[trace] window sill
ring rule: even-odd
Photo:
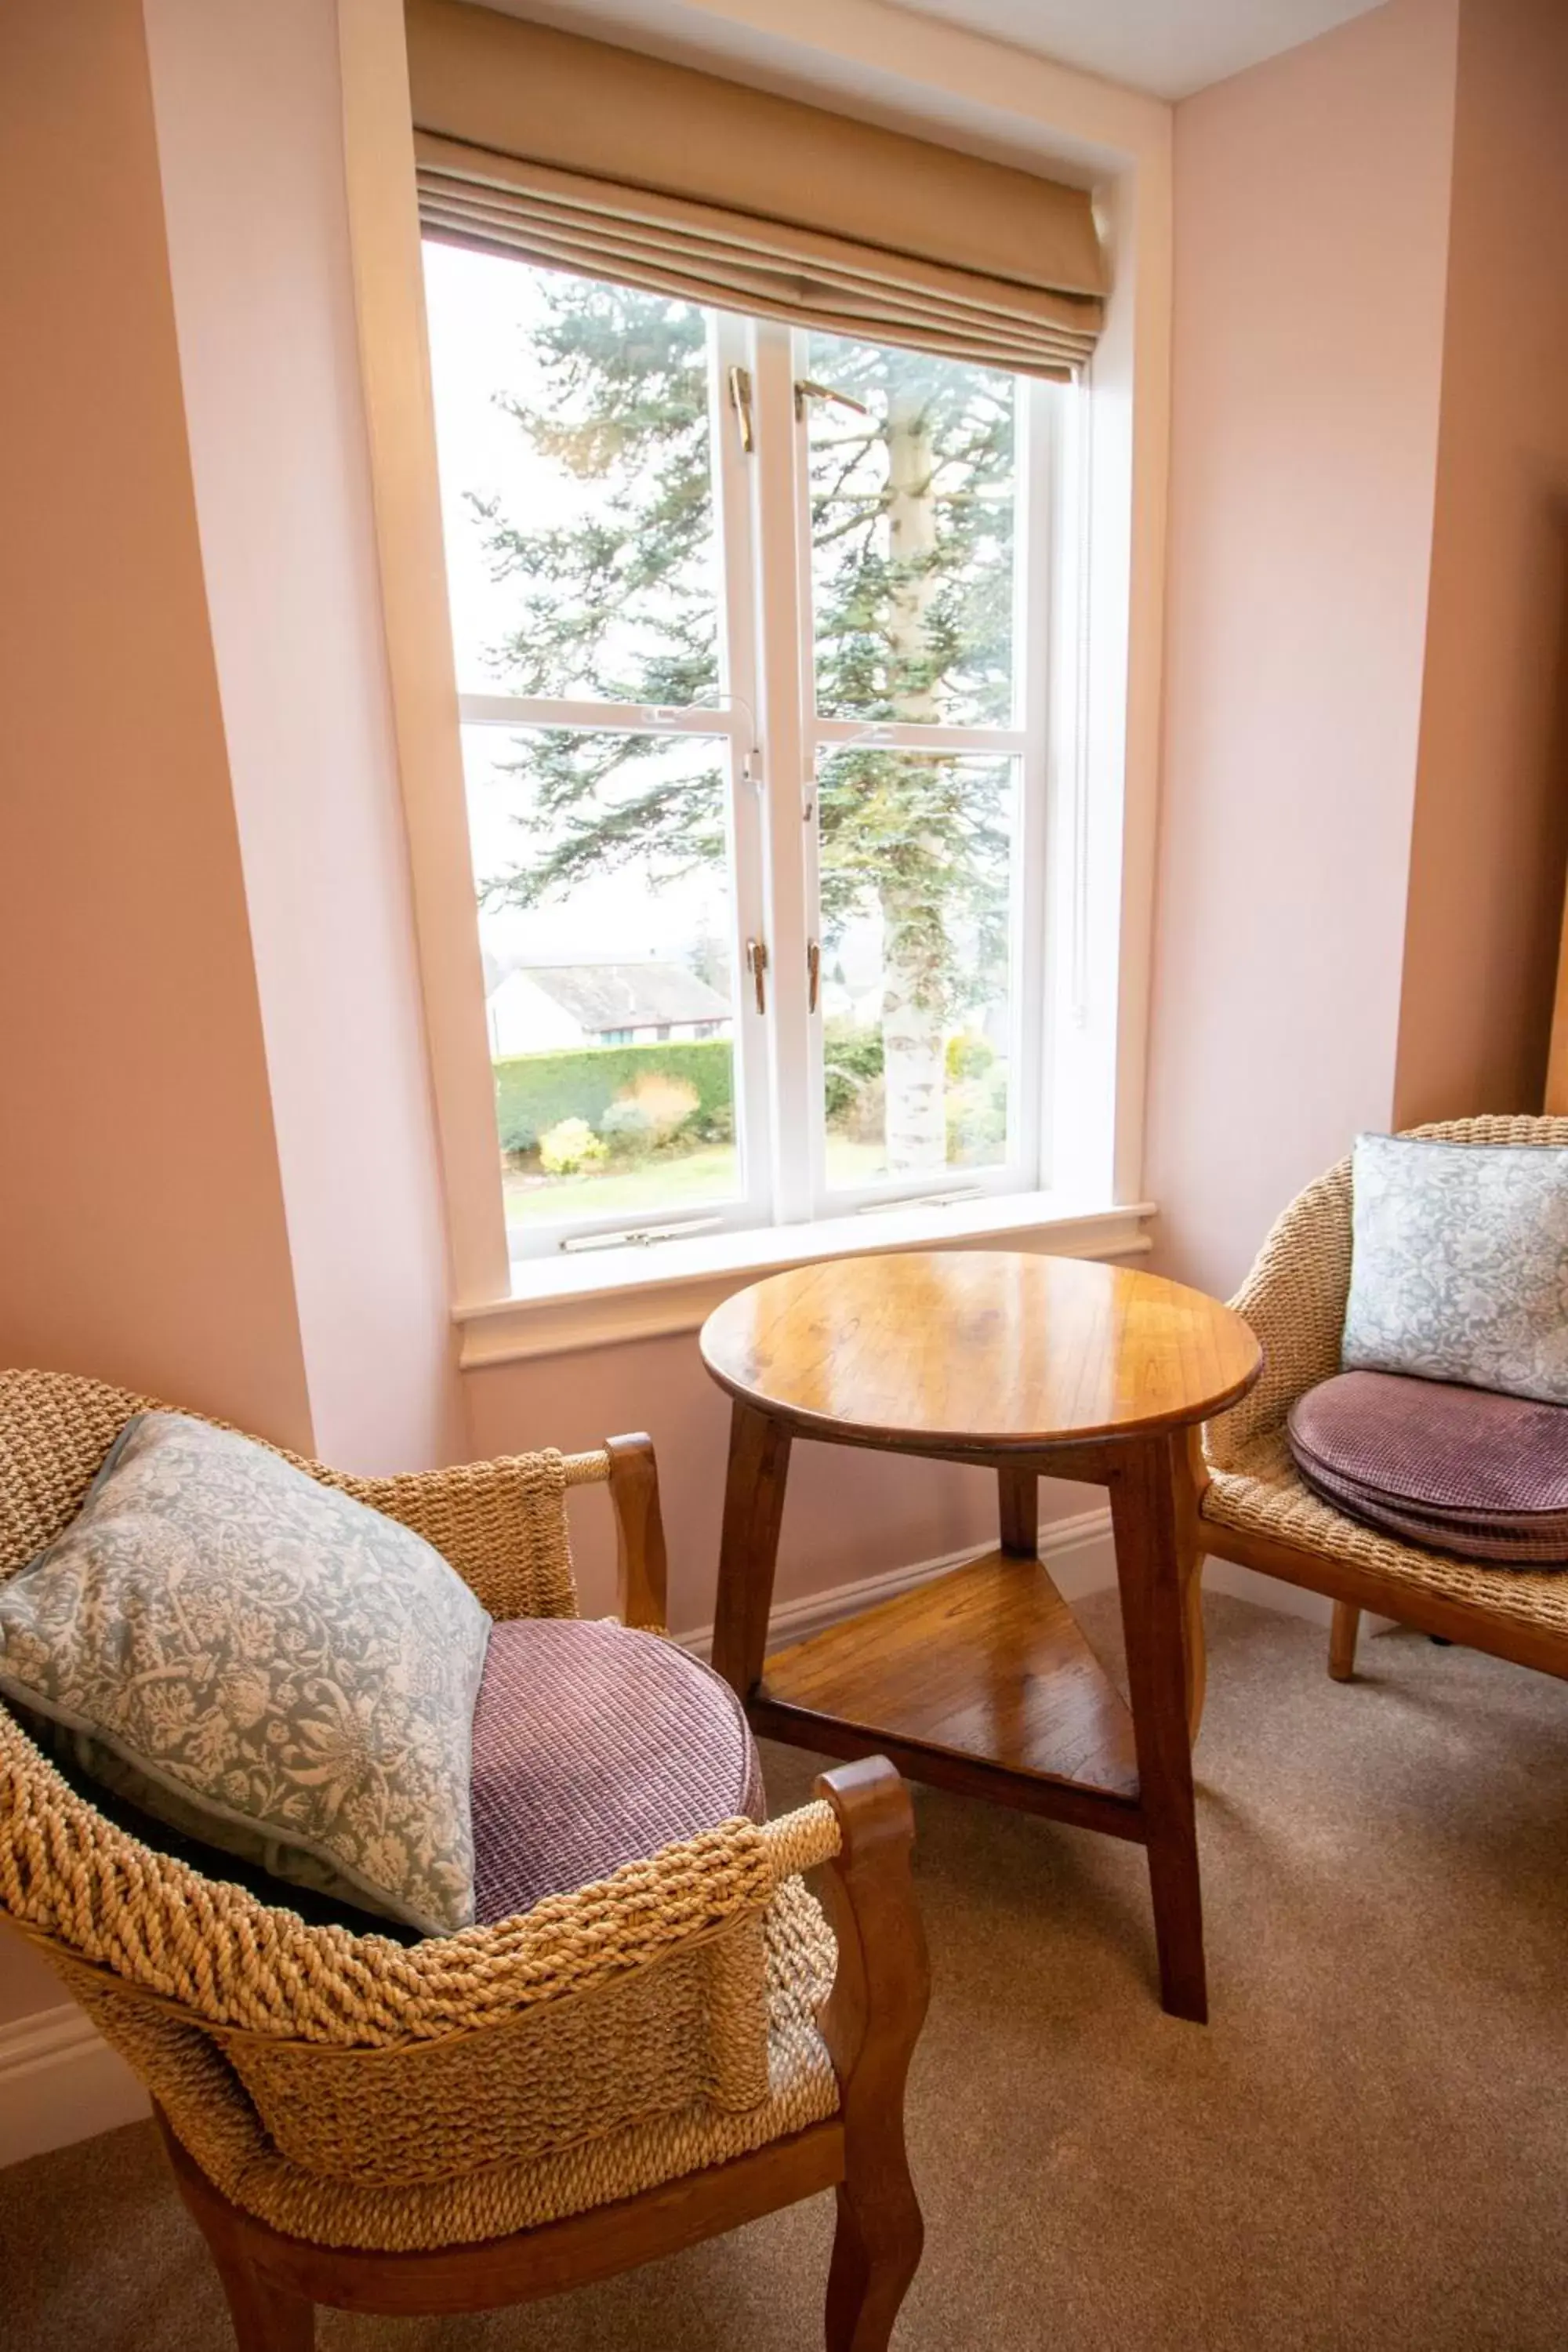
[[[455,1309],[461,1334],[459,1367],[466,1370],[695,1330],[722,1300],[752,1280],[785,1268],[837,1258],[939,1246],[980,1248],[997,1245],[1036,1253],[1104,1259],[1145,1255],[1152,1245],[1145,1229],[1152,1203],[1083,1209],[1045,1192],[940,1206],[900,1208],[805,1224],[711,1235],[659,1244],[653,1251],[629,1250],[534,1262],[518,1270],[519,1288],[511,1298]]]

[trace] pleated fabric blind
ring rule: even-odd
[[[748,313],[1046,377],[1070,376],[1090,355],[1103,319],[1104,263],[1087,192],[692,69],[453,0],[406,0],[421,220],[433,236]]]

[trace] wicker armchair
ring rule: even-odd
[[[126,1835],[73,1790],[0,1706],[0,1909],[40,1949],[151,2091],[180,2189],[216,2255],[242,2352],[300,2352],[312,2342],[315,2303],[393,2314],[496,2308],[608,2275],[831,2186],[839,2199],[826,2320],[829,2352],[881,2352],[919,2258],[921,2230],[901,2137],[904,2076],[926,2003],[925,1955],[907,1869],[912,1822],[903,1782],[879,1759],[826,1775],[812,1803],[765,1826],[737,1819],[502,1923],[412,1944],[304,1921]],[[548,1453],[379,1481],[299,1465],[415,1528],[445,1555],[496,1617],[577,1614],[564,1513],[568,1487],[607,1480],[620,1536],[622,1616],[663,1630],[664,1555],[651,1446],[631,1438],[574,1458]],[[0,1372],[0,1577],[11,1575],[68,1522],[118,1429],[153,1401],[63,1374]],[[820,1864],[832,1927],[799,1874]]]
[[[1204,1550],[1331,1597],[1335,1603],[1329,1670],[1337,1680],[1352,1678],[1361,1611],[1370,1609],[1422,1631],[1568,1677],[1568,1574],[1561,1570],[1497,1568],[1401,1543],[1334,1510],[1303,1485],[1285,1441],[1285,1417],[1297,1397],[1337,1371],[1350,1277],[1352,1241],[1351,1162],[1347,1158],[1309,1188],[1280,1216],[1234,1304],[1264,1345],[1265,1370],[1248,1396],[1204,1432],[1208,1480],[1200,1503]],[[1456,1143],[1568,1145],[1568,1118],[1488,1117],[1415,1128],[1411,1133]]]

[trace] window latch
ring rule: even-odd
[[[806,956],[808,1013],[815,1014],[817,1009],[819,994],[821,959],[821,950],[819,940],[813,939],[807,942]]]
[[[841,392],[810,379],[797,379],[794,386],[795,406],[797,420],[805,416],[807,400],[813,399],[837,404],[867,418],[872,413],[865,404]]]
[[[746,940],[745,957],[746,968],[753,982],[756,1009],[759,1014],[766,1014],[765,976],[769,961],[768,949],[763,941],[752,938]]]
[[[731,365],[728,371],[728,388],[730,403],[736,414],[742,451],[750,456],[755,448],[755,432],[752,402],[752,383],[750,370],[739,365]]]

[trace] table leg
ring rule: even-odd
[[[761,1680],[791,1447],[791,1435],[774,1421],[738,1401],[733,1403],[721,1545],[712,1661],[716,1670],[743,1700]]]
[[[1037,1476],[1035,1470],[1004,1463],[998,1465],[1000,1548],[1007,1555],[1031,1559],[1038,1557],[1038,1512]]]
[[[1200,1427],[1194,1423],[1172,1438],[1180,1566],[1184,1592],[1188,1729],[1191,1742],[1196,1742],[1203,1716],[1206,1686],[1206,1642],[1202,1606],[1203,1569],[1205,1565],[1200,1501],[1208,1478]]]
[[[1184,1570],[1191,1538],[1184,1510],[1183,1477],[1187,1461],[1184,1430],[1128,1444],[1109,1484],[1160,1971],[1163,2006],[1170,2014],[1206,2022],[1207,2004],[1188,1712],[1186,1601],[1190,1580]]]

